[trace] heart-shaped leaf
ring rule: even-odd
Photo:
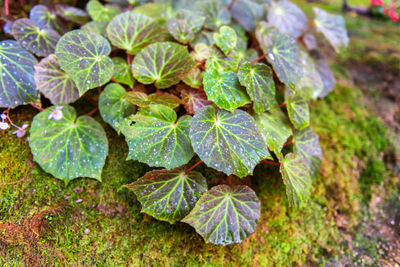
[[[302,60],[304,72],[303,76],[300,80],[296,85],[296,93],[300,94],[306,99],[315,99],[321,94],[324,89],[324,85],[320,75],[315,65],[314,61],[307,53],[302,51]]]
[[[0,41],[0,74],[1,72],[0,81],[0,107],[8,107],[13,108],[17,106],[31,102],[38,98],[38,93],[36,90],[34,79],[34,70],[33,66],[37,63],[36,58],[20,46],[16,41],[8,40]]]
[[[311,192],[312,182],[310,175],[302,157],[296,154],[290,153],[284,157],[280,157],[280,170],[286,189],[286,193],[289,200],[290,205],[297,208],[309,198]]]
[[[200,88],[202,85],[202,73],[199,68],[195,67],[191,69],[182,80],[183,82],[191,87],[196,88]]]
[[[129,154],[127,159],[134,159],[155,167],[163,167],[169,169],[186,164],[194,155],[189,136],[190,123],[192,116],[182,116],[177,121],[177,116],[174,110],[164,105],[150,105],[149,107],[141,108],[137,114],[131,116],[120,123],[118,127],[125,136],[129,147]]]
[[[112,44],[117,47],[127,51],[128,54],[136,54],[144,47],[152,43],[163,40],[165,35],[164,32],[158,24],[157,21],[145,15],[129,11],[118,15],[111,20],[107,27],[107,35]]]
[[[225,55],[226,55],[236,47],[237,41],[237,35],[235,31],[235,30],[228,26],[223,26],[219,29],[219,33],[214,33],[213,37],[216,44],[221,50]]]
[[[189,24],[187,20],[183,19],[171,18],[168,22],[168,30],[170,34],[174,37],[174,39],[181,43],[186,44],[193,40],[195,36],[195,35],[191,29]]]
[[[131,115],[135,113],[136,107],[128,101],[126,97],[127,93],[124,88],[120,85],[113,83],[108,85],[100,95],[99,100],[99,107],[100,113],[103,119],[117,131],[119,131],[115,124],[120,122]]]
[[[140,107],[147,107],[154,104],[158,104],[167,106],[173,109],[177,108],[181,103],[181,100],[177,97],[171,94],[167,93],[155,93],[148,95],[145,93],[138,91],[131,91],[126,94],[126,99],[131,103]]]
[[[339,51],[342,46],[347,47],[349,42],[349,38],[346,30],[345,21],[342,16],[338,15],[334,15],[330,14],[323,10],[317,7],[314,7],[314,12],[316,15],[314,22],[316,26],[317,31],[321,32],[325,36],[336,51]]]
[[[18,41],[21,46],[40,57],[44,57],[54,53],[55,48],[60,36],[57,32],[51,29],[40,29],[38,25],[33,21],[26,18],[16,20],[13,24],[12,29],[12,34],[14,38]]]
[[[66,20],[69,21],[79,24],[83,24],[89,21],[89,17],[87,13],[83,10],[75,7],[64,4],[57,4],[56,6],[57,14],[59,15]]]
[[[265,54],[269,54],[266,58],[273,67],[279,79],[293,90],[294,90],[296,84],[302,76],[303,72],[300,49],[295,39],[282,33],[277,29],[272,27],[263,21],[257,28],[256,35],[259,42]]]
[[[102,6],[104,5],[100,2],[96,0],[91,0],[86,4],[86,9],[93,21],[111,21],[113,17],[114,17],[120,13],[120,11],[113,6],[108,5]]]
[[[30,11],[30,16],[29,14],[30,19],[36,23],[41,29],[51,29],[55,30],[60,33],[64,33],[67,29],[64,24],[62,20],[55,14],[54,10],[50,10],[47,6],[39,4],[40,5],[35,5]]]
[[[235,0],[232,6],[231,13],[233,18],[242,26],[248,31],[253,31],[256,25],[256,22],[260,19],[263,14],[263,9],[262,5],[251,0]]]
[[[167,88],[178,83],[194,66],[195,62],[189,54],[187,48],[176,43],[170,42],[158,42],[150,45],[142,49],[133,60],[133,65],[132,69],[133,75],[138,81],[144,84],[150,84],[155,83],[156,88]]]
[[[296,38],[306,31],[308,27],[306,15],[304,13],[298,6],[287,0],[281,0],[277,1],[271,1],[268,10],[268,22],[273,25],[283,33],[287,34]]]
[[[252,189],[244,185],[239,185],[232,188],[226,185],[218,185],[203,194],[196,204],[194,208],[182,221],[189,224],[196,229],[196,232],[201,235],[206,242],[221,245],[228,245],[234,243],[239,243],[248,236],[255,231],[256,224],[260,216],[260,202]]]
[[[237,109],[232,113],[225,110],[218,110],[212,106],[206,106],[196,112],[191,123],[190,136],[194,150],[199,156],[202,161],[208,166],[223,172],[228,175],[233,174],[242,177],[252,174],[255,167],[260,161],[270,156],[268,149],[256,126],[254,119],[247,112]]]
[[[215,47],[211,49],[211,55],[208,59],[207,57],[206,65],[206,69],[214,69],[218,71],[219,72],[231,71],[236,72],[239,66],[240,60],[239,53],[234,53],[236,52],[229,53],[227,57],[222,53]]]
[[[208,99],[212,101],[221,108],[231,111],[251,102],[246,92],[246,89],[240,84],[236,73],[232,72],[225,72],[221,74],[214,69],[210,69],[203,73],[203,79],[204,89],[207,95]]]
[[[229,10],[228,10],[226,5],[220,1],[214,0],[206,0],[204,1],[200,1],[198,2],[199,4],[198,8],[201,13],[205,18],[205,20],[204,25],[208,28],[213,30],[217,30],[220,26],[229,24],[231,22],[231,18]]]
[[[91,117],[85,116],[77,117],[75,109],[72,106],[66,105],[60,111],[60,107],[52,106],[39,113],[34,117],[30,131],[29,144],[35,161],[41,166],[43,170],[66,182],[78,177],[87,177],[94,178],[101,181],[101,174],[108,151],[108,141],[104,130],[98,122]],[[62,112],[62,117],[57,116]]]
[[[38,90],[42,93],[50,100],[52,104],[68,104],[73,102],[79,98],[79,92],[74,82],[69,75],[62,70],[57,60],[57,58],[53,53],[47,57],[41,60],[40,63],[34,66],[35,70],[34,77],[36,85]]]
[[[285,99],[287,104],[287,108],[288,114],[290,120],[293,124],[296,129],[300,130],[308,126],[309,126],[310,117],[310,113],[308,104],[307,102],[301,95],[297,94],[293,94],[290,90],[286,90]]]
[[[181,93],[182,99],[182,101],[188,114],[194,114],[203,107],[212,104],[212,102],[207,99],[207,97],[206,93],[202,90],[201,90],[190,88],[186,89],[182,89]]]
[[[83,25],[82,25],[80,29],[85,31],[88,32],[93,32],[101,35],[104,37],[106,37],[106,30],[108,23],[107,21],[91,21],[87,23]]]
[[[112,59],[114,66],[114,72],[113,77],[117,82],[125,84],[132,88],[134,83],[134,79],[131,72],[131,66],[127,64],[127,63],[123,58],[117,57],[113,57]]]
[[[295,131],[294,136],[295,141],[293,149],[294,153],[295,153],[303,157],[305,163],[308,168],[311,175],[313,178],[317,173],[319,168],[322,161],[322,150],[320,146],[319,139],[318,135],[310,128],[312,127],[307,127],[300,131]]]
[[[146,213],[159,220],[170,222],[171,224],[184,218],[192,209],[203,193],[207,191],[207,185],[206,180],[201,173],[193,171],[186,173],[184,167],[180,167],[170,170],[154,170],[145,174],[143,177],[131,184],[124,186],[126,187],[134,192],[142,205],[142,212]]]
[[[80,30],[76,30],[66,33],[59,41],[56,48],[56,55],[59,63],[62,69],[71,76],[78,88],[81,96],[88,90],[102,85],[106,83],[111,79],[113,72],[113,63],[110,57],[108,57],[111,50],[110,45],[106,39],[97,33],[93,33]]]
[[[259,131],[264,139],[265,142],[270,150],[271,150],[277,155],[280,153],[284,145],[287,140],[292,134],[292,130],[287,120],[285,115],[279,110],[275,110],[272,114],[267,113],[257,114],[255,118]]]
[[[254,103],[253,109],[257,113],[261,113],[266,110],[270,110],[277,106],[275,95],[275,83],[274,83],[272,70],[265,64],[261,63],[251,64],[249,62],[245,62],[240,66],[238,74],[239,81],[242,85],[246,87],[247,92]]]

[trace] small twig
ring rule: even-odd
[[[91,116],[97,112],[98,111],[98,107],[95,107],[95,108],[91,110],[91,111],[86,114],[86,116]]]
[[[199,160],[201,161],[199,161],[185,171],[186,174],[193,170],[195,168],[203,162],[204,161]]]
[[[44,109],[34,103],[29,103],[31,106],[39,110],[39,111],[43,111]]]
[[[280,166],[280,163],[279,162],[275,162],[267,160],[263,160],[262,162],[266,164],[278,166]]]
[[[258,62],[268,56],[268,54],[265,54],[256,59],[251,62],[252,65]]]

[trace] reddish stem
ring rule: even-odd
[[[133,55],[127,54],[127,64],[130,65],[131,65],[132,61]]]
[[[263,160],[262,162],[266,164],[278,166],[280,166],[280,163],[279,162],[275,162],[267,160]]]
[[[114,83],[120,84],[118,81],[117,82],[113,76],[111,79]]]
[[[195,168],[203,162],[201,160],[199,161],[192,166],[184,172],[186,173],[186,174],[193,170]]]
[[[44,109],[34,103],[29,103],[31,106],[39,110],[39,111],[43,111]]]
[[[265,54],[256,59],[251,62],[252,65],[258,62],[263,59],[267,56],[269,55],[267,54]]]
[[[231,186],[231,175],[227,176],[227,181],[229,186]]]
[[[234,4],[235,0],[231,0],[231,2],[228,7],[228,10],[231,11]]]
[[[8,0],[4,0],[4,3],[5,15],[9,15],[9,7]]]
[[[279,108],[280,108],[284,107],[288,104],[285,102],[281,104],[280,103]]]
[[[285,142],[283,146],[287,146],[288,145],[296,143],[295,142],[293,138],[292,140]]]
[[[97,112],[98,111],[98,107],[95,107],[95,108],[91,110],[91,111],[86,114],[86,116],[91,116]]]

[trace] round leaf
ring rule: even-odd
[[[222,53],[215,47],[211,50],[211,56],[208,57],[206,63],[206,70],[210,69],[214,69],[218,71],[219,72],[231,71],[236,72],[239,66],[240,60],[239,53],[234,53],[236,52],[229,53],[227,57]]]
[[[131,103],[140,107],[147,107],[154,104],[158,104],[167,106],[173,109],[178,107],[181,103],[181,100],[177,97],[171,94],[165,93],[155,93],[148,95],[142,92],[136,91],[131,91],[126,94],[126,99]]]
[[[237,36],[235,30],[228,26],[223,26],[219,29],[219,33],[214,33],[213,37],[216,44],[221,50],[225,55],[226,55],[236,47],[237,41]]]
[[[232,72],[226,72],[219,74],[215,69],[210,69],[203,73],[203,79],[204,89],[207,95],[208,99],[212,101],[221,108],[231,111],[246,104],[250,103],[250,100],[246,92],[245,88],[241,86],[238,80],[236,73]]]
[[[182,221],[189,224],[196,229],[196,232],[201,235],[206,242],[221,245],[228,245],[234,243],[239,243],[249,235],[254,232],[258,220],[260,216],[260,203],[254,191],[247,186],[243,185],[236,186],[232,188],[226,185],[219,185],[214,187],[205,193],[203,195],[196,204],[193,210]]]
[[[0,79],[0,107],[8,107],[13,108],[17,106],[31,102],[38,98],[38,94],[34,80],[34,70],[33,66],[37,63],[36,58],[24,49],[15,41],[10,40],[0,41],[0,70],[1,74]]]
[[[294,153],[295,153],[303,157],[305,163],[308,168],[311,175],[313,178],[317,173],[319,168],[322,161],[322,150],[320,146],[319,139],[318,135],[310,128],[312,127],[307,127],[300,131],[295,131],[294,136],[295,141],[293,149]]]
[[[99,107],[100,113],[103,119],[116,130],[119,131],[115,124],[122,121],[131,115],[136,111],[136,107],[129,102],[126,98],[126,92],[124,88],[117,84],[113,83],[108,85],[100,95],[99,100]]]
[[[114,72],[113,77],[117,82],[125,84],[129,86],[129,87],[133,87],[134,81],[134,79],[131,72],[131,66],[127,64],[126,60],[123,59],[119,57],[113,57],[112,59],[114,66]]]
[[[220,26],[228,24],[231,22],[231,18],[230,13],[225,4],[217,0],[206,0],[204,1],[199,1],[199,9],[202,14],[205,18],[205,20],[204,25],[208,28],[213,30],[217,30]]]
[[[47,56],[50,54],[54,53],[55,48],[60,36],[57,32],[51,29],[40,29],[38,25],[33,21],[26,18],[16,20],[13,24],[12,29],[12,34],[15,39],[19,42],[21,46],[25,48],[29,51],[41,57]]]
[[[79,92],[73,81],[69,75],[62,70],[57,60],[57,58],[53,53],[47,57],[41,60],[40,63],[34,66],[35,70],[34,77],[36,85],[38,90],[42,93],[50,100],[52,104],[68,104],[73,102],[79,98]]]
[[[275,26],[277,28],[283,33],[287,34],[296,38],[306,31],[308,27],[306,15],[304,13],[298,6],[287,0],[280,0],[278,1],[271,1],[268,10],[268,22]]]
[[[66,104],[59,112],[62,112],[63,116],[60,120],[49,118],[50,114],[55,111],[55,106],[46,109],[38,114],[34,117],[30,131],[29,143],[35,161],[41,166],[43,170],[66,182],[78,177],[87,177],[94,178],[101,181],[101,174],[108,151],[108,142],[105,132],[99,123],[92,118],[87,116],[82,116],[76,119],[76,112],[74,108]]]
[[[55,30],[60,33],[63,33],[66,29],[63,22],[55,13],[50,10],[47,6],[38,4],[40,5],[35,5],[30,11],[30,16],[29,14],[30,19],[36,23],[41,29],[51,29]]]
[[[113,7],[109,5],[103,6],[102,3],[96,0],[90,0],[87,4],[86,9],[93,21],[111,21],[111,19],[120,13],[120,11]]]
[[[199,68],[195,67],[191,69],[182,80],[183,82],[191,87],[196,88],[200,88],[202,85],[202,73]]]
[[[164,39],[164,32],[157,23],[157,21],[145,15],[129,11],[118,15],[111,20],[107,27],[107,35],[112,44],[117,47],[126,50],[128,54],[136,54],[144,47],[150,44]]]
[[[189,22],[183,19],[181,19],[171,18],[168,23],[168,30],[170,34],[174,37],[174,39],[181,43],[187,44],[188,43],[194,39],[195,35],[190,27]]]
[[[275,83],[274,83],[272,70],[266,65],[262,63],[250,64],[249,62],[245,62],[240,66],[238,74],[239,81],[242,85],[246,87],[247,92],[254,103],[254,111],[257,113],[261,113],[266,110],[270,110],[277,106],[275,95]]]
[[[252,1],[253,0],[235,0],[232,6],[231,13],[233,18],[242,26],[248,31],[253,31],[257,22],[263,14],[263,9],[262,5]]]
[[[310,117],[310,113],[308,104],[305,99],[301,96],[300,95],[291,93],[291,91],[287,90],[286,93],[285,99],[286,99],[288,114],[290,120],[293,124],[296,129],[300,130],[308,126],[309,125]]]
[[[280,80],[292,89],[294,89],[296,84],[303,75],[303,71],[301,59],[300,49],[295,39],[280,32],[278,29],[274,28],[263,22],[258,27],[256,33],[257,38],[265,54],[269,54],[266,58],[271,65],[272,65]]]
[[[79,24],[83,24],[89,21],[89,17],[87,13],[83,10],[72,6],[69,6],[65,4],[57,4],[56,7],[57,13],[63,18],[68,21],[71,21]]]
[[[203,107],[212,104],[212,102],[207,99],[207,96],[203,90],[193,89],[194,88],[189,88],[187,89],[182,89],[181,93],[182,99],[182,101],[188,114],[194,114]]]
[[[146,213],[157,219],[173,223],[182,219],[190,212],[203,193],[207,191],[207,185],[206,180],[201,173],[193,171],[186,173],[184,168],[179,167],[172,170],[154,170],[145,174],[143,177],[131,184],[124,186],[126,187],[134,192],[142,205],[142,212]]]
[[[296,85],[296,93],[300,94],[306,99],[315,99],[321,94],[324,89],[324,85],[320,75],[317,69],[313,59],[305,52],[301,52],[302,56],[302,62],[304,71],[304,75]]]
[[[133,60],[133,65],[132,69],[133,75],[138,81],[144,84],[150,84],[155,83],[156,88],[167,88],[176,84],[194,67],[195,63],[185,47],[176,43],[170,42],[160,42],[158,43],[152,44],[142,49]]]
[[[242,177],[252,174],[255,167],[260,161],[270,156],[264,141],[258,131],[254,120],[249,114],[241,110],[236,110],[232,113],[225,110],[217,110],[212,106],[207,106],[197,111],[192,120],[190,131],[190,138],[192,142],[193,148],[203,162],[208,166],[223,172],[228,175],[233,174]]]
[[[334,90],[333,89],[336,83],[336,80],[327,62],[323,57],[318,51],[314,51],[310,54],[314,60],[316,68],[323,82],[323,90],[319,95],[319,97],[324,97]]]
[[[296,154],[290,153],[283,157],[280,158],[280,171],[282,175],[284,183],[286,187],[286,193],[289,200],[290,205],[296,208],[298,208],[301,204],[307,200],[310,195],[312,183],[310,175],[307,168],[304,163],[302,157]]]
[[[65,34],[59,41],[56,48],[56,53],[60,67],[70,75],[79,89],[80,95],[84,94],[88,90],[100,86],[106,83],[111,79],[113,72],[113,63],[110,57],[108,57],[111,50],[110,45],[106,39],[97,33],[92,33],[80,30],[75,30]]]
[[[131,116],[120,123],[118,127],[125,136],[129,147],[129,154],[127,159],[134,159],[155,167],[164,167],[169,169],[186,164],[194,155],[189,136],[189,132],[191,116],[185,116],[181,117],[177,121],[177,116],[174,110],[164,105],[151,105],[146,108],[141,108],[137,114]]]
[[[83,25],[82,25],[80,29],[89,32],[93,32],[101,35],[105,37],[106,37],[106,30],[108,23],[109,22],[103,21],[91,21],[87,23]]]

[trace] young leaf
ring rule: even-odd
[[[246,92],[245,88],[241,86],[238,80],[236,73],[232,72],[225,72],[220,74],[214,69],[209,69],[203,73],[203,79],[204,89],[207,95],[208,99],[212,101],[221,108],[231,111],[251,102]]]
[[[300,49],[295,39],[280,32],[277,28],[270,27],[267,23],[263,22],[258,26],[256,33],[257,38],[265,54],[268,54],[267,58],[268,62],[272,65],[280,80],[293,90],[297,82],[299,81],[303,74],[303,70],[301,62],[301,58]]]
[[[319,73],[315,65],[314,61],[307,53],[302,51],[302,61],[304,72],[303,76],[300,80],[296,85],[296,93],[300,94],[306,99],[315,99],[321,94],[324,89],[323,82]]]
[[[308,126],[309,126],[310,117],[310,113],[308,104],[305,99],[301,96],[300,95],[291,93],[291,91],[287,90],[286,89],[285,101],[286,99],[288,115],[290,120],[293,124],[296,129],[300,130]]]
[[[29,143],[35,161],[41,166],[43,170],[66,182],[79,177],[87,177],[94,178],[101,181],[101,174],[108,151],[108,142],[105,132],[99,123],[91,117],[85,116],[77,117],[75,109],[71,106],[65,104],[61,110],[55,106],[50,107],[39,113],[34,117],[30,131]],[[62,112],[62,118],[58,120],[50,117],[57,112]]]
[[[185,116],[181,117],[177,121],[177,116],[174,110],[164,105],[150,105],[149,107],[141,108],[137,114],[131,116],[120,123],[118,127],[125,136],[129,147],[129,154],[127,159],[134,159],[155,167],[163,167],[169,169],[186,164],[194,155],[189,136],[189,132],[191,116]]]
[[[113,72],[113,63],[110,57],[108,57],[111,50],[110,45],[106,39],[97,33],[92,33],[80,30],[76,30],[66,33],[59,41],[56,48],[56,56],[61,67],[66,73],[70,75],[79,89],[80,95],[84,94],[88,90],[100,86],[106,83],[111,79]]]
[[[176,43],[170,42],[160,42],[149,45],[141,50],[134,59],[132,68],[133,76],[140,82],[144,84],[150,84],[155,83],[156,87],[161,89],[169,87],[176,84],[194,67],[195,63],[185,47]]]
[[[237,109],[232,113],[225,110],[218,110],[211,106],[206,106],[196,112],[191,123],[190,136],[194,150],[199,156],[202,161],[208,166],[223,172],[228,175],[233,174],[242,177],[252,174],[255,167],[260,161],[270,156],[269,152],[262,138],[257,129],[254,119],[247,112]]]
[[[193,40],[197,32],[201,30],[202,27],[205,20],[205,17],[202,16],[193,11],[185,9],[181,9],[177,11],[175,18],[171,18],[168,23],[168,29],[171,35],[178,41],[182,43],[187,43]]]
[[[230,13],[226,6],[226,5],[219,1],[215,0],[207,0],[203,1],[199,1],[199,7],[198,7],[200,11],[205,18],[205,20],[204,25],[208,28],[212,30],[217,30],[220,26],[229,24],[231,22],[231,18]]]
[[[239,243],[249,235],[254,232],[258,220],[260,216],[260,202],[252,189],[244,185],[239,185],[232,188],[226,185],[218,185],[203,194],[196,204],[194,208],[182,221],[189,224],[196,229],[196,232],[201,235],[206,242],[218,245],[228,245],[234,243]]]
[[[223,26],[219,29],[219,33],[214,33],[213,37],[216,44],[221,50],[225,55],[226,55],[236,47],[237,41],[237,36],[235,30],[228,26]]]
[[[256,25],[256,22],[260,19],[263,14],[263,8],[261,4],[254,2],[251,0],[235,0],[232,6],[231,13],[233,18],[242,26],[248,31],[253,31]]]
[[[87,23],[83,25],[82,25],[80,29],[87,32],[93,32],[101,35],[104,37],[106,37],[106,30],[108,23],[107,21],[91,21]]]
[[[65,4],[57,4],[56,6],[57,14],[66,20],[69,21],[79,24],[83,24],[89,21],[89,17],[87,13],[83,10],[72,6],[69,6]]]
[[[37,63],[36,58],[20,46],[16,41],[10,40],[5,40],[0,42],[0,107],[8,107],[13,108],[17,106],[31,102],[38,98],[38,93],[36,90],[34,79],[34,70],[33,66]]]
[[[114,17],[108,25],[107,28],[107,35],[112,44],[117,47],[127,51],[128,54],[136,54],[144,47],[152,43],[163,40],[165,35],[163,31],[158,24],[157,21],[145,15],[129,11],[128,11]]]
[[[167,93],[155,93],[148,95],[145,93],[138,91],[131,91],[126,94],[126,99],[131,103],[140,107],[147,107],[154,104],[158,104],[167,106],[173,109],[178,107],[181,103],[181,100],[177,97],[171,94]]]
[[[55,48],[60,36],[57,32],[51,29],[40,29],[38,25],[33,21],[26,18],[22,18],[17,20],[13,23],[12,30],[12,34],[14,38],[18,41],[21,46],[40,57],[44,57],[50,54],[54,53]]]
[[[120,122],[131,115],[135,113],[136,107],[128,101],[126,97],[127,93],[123,87],[114,83],[108,85],[100,95],[99,100],[99,107],[100,113],[103,119],[117,131],[119,131],[115,124]]]
[[[339,51],[342,46],[347,47],[349,42],[349,39],[343,17],[339,15],[334,15],[330,14],[323,10],[317,7],[314,7],[314,12],[316,15],[314,22],[316,26],[317,31],[321,32],[325,36],[336,51]]]
[[[39,4],[40,5],[35,5],[30,11],[29,15],[30,19],[36,23],[41,29],[51,29],[55,30],[59,33],[63,33],[67,30],[64,23],[63,22],[55,13],[50,10],[47,6]]]
[[[134,79],[131,72],[131,66],[127,64],[126,60],[122,58],[118,57],[113,57],[112,59],[114,66],[114,71],[113,78],[118,82],[127,85],[132,88],[134,83]]]
[[[211,55],[208,59],[207,57],[206,65],[206,69],[214,69],[218,71],[219,72],[231,71],[236,72],[239,66],[240,61],[240,57],[237,55],[240,53],[236,53],[234,52],[230,53],[226,56],[222,53],[215,47],[211,49]]]
[[[187,21],[191,30],[193,33],[197,33],[202,29],[205,19],[205,17],[198,14],[198,13],[199,12],[186,9],[179,9],[176,14],[176,18],[178,19],[182,19]]]
[[[73,102],[79,98],[79,92],[74,82],[69,75],[62,70],[57,60],[57,58],[53,53],[47,57],[42,59],[39,63],[34,66],[35,71],[34,75],[34,79],[36,84],[37,89],[47,97],[53,105],[60,104],[68,104]]]
[[[322,159],[322,150],[320,146],[319,139],[318,135],[313,131],[311,127],[307,127],[300,131],[295,131],[294,136],[295,141],[293,149],[293,152],[303,157],[304,162],[313,178],[316,175],[320,166]]]
[[[203,107],[212,104],[212,102],[207,99],[207,97],[206,93],[202,90],[201,90],[190,88],[186,89],[182,89],[181,93],[182,101],[188,114],[194,114]]]
[[[271,150],[277,155],[280,153],[284,145],[287,140],[292,134],[292,130],[285,116],[280,110],[276,110],[271,114],[267,113],[257,114],[255,116],[256,123],[260,133],[268,147]]]
[[[277,1],[271,1],[268,10],[268,22],[273,25],[283,33],[287,34],[297,39],[302,33],[306,31],[308,27],[306,15],[304,13],[298,6],[287,0],[281,0]]]
[[[202,85],[202,73],[199,68],[195,67],[191,69],[182,80],[183,82],[191,87],[196,88],[200,88]]]
[[[211,56],[212,48],[209,46],[203,43],[199,43],[195,45],[194,46],[194,50],[190,53],[195,61],[200,62],[202,62],[207,59]]]
[[[254,111],[257,113],[261,113],[266,110],[270,110],[277,106],[275,95],[275,83],[274,83],[272,70],[266,65],[262,63],[257,63],[253,65],[248,62],[245,62],[240,66],[238,74],[239,81],[242,85],[246,87],[247,92],[254,103]]]
[[[203,193],[207,191],[207,185],[206,180],[201,173],[193,171],[185,173],[185,167],[180,167],[170,170],[154,170],[145,174],[143,177],[131,184],[124,186],[126,187],[135,193],[142,206],[142,212],[146,213],[159,220],[167,221],[171,224],[184,218],[192,209]]]
[[[113,7],[109,5],[103,6],[99,1],[95,0],[91,0],[86,4],[86,9],[93,21],[111,21],[113,17],[114,17],[120,13],[120,11]]]
[[[304,163],[302,157],[296,154],[290,153],[284,156],[284,159],[281,155],[280,160],[280,170],[286,189],[286,193],[289,200],[290,205],[297,208],[309,198],[311,191],[312,183],[310,175],[307,168]]]

